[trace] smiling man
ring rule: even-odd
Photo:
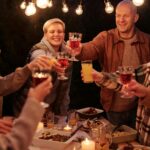
[[[102,71],[109,72],[115,72],[118,70],[118,66],[133,66],[135,69],[139,65],[150,61],[150,36],[147,34],[142,32],[134,26],[138,20],[139,16],[137,13],[137,8],[133,4],[131,0],[123,0],[117,5],[116,10],[116,28],[105,31],[100,32],[92,41],[85,43],[81,44],[81,48],[78,49],[78,53],[77,58],[81,60],[99,60]],[[133,98],[125,99],[121,98],[119,93],[109,89],[102,87],[101,90],[101,98],[100,100],[107,114],[108,119],[114,124],[125,124],[133,127],[135,123],[136,114],[137,106],[137,101]]]

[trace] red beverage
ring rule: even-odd
[[[132,73],[122,73],[124,74],[120,74],[120,79],[123,84],[126,84],[130,82],[132,78]]]
[[[58,61],[62,68],[67,68],[69,64],[68,59],[64,58],[59,58]]]
[[[48,78],[49,75],[47,74],[40,73],[36,73],[32,75],[32,81],[33,87],[36,86]]]
[[[80,43],[80,41],[78,40],[70,40],[70,47],[73,49],[78,48]]]

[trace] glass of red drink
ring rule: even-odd
[[[69,46],[70,46],[72,50],[71,55],[73,56],[69,59],[72,61],[79,61],[74,57],[76,56],[76,52],[77,48],[79,48],[82,37],[82,33],[73,32],[69,32]]]
[[[44,70],[38,69],[34,69],[32,73],[32,86],[35,87],[36,86],[43,81],[47,79],[50,75],[50,70]]]
[[[134,70],[135,69],[131,66],[119,66],[118,69],[120,76],[120,81],[123,85],[124,86],[121,97],[124,98],[132,98],[133,96],[133,94],[131,92],[127,91],[127,88],[128,84],[131,80],[133,76]]]
[[[68,68],[69,64],[69,55],[65,52],[57,52],[57,61],[60,65],[61,69],[63,69],[63,71],[62,72],[58,72],[58,79],[61,80],[67,80],[68,78],[65,74],[65,70]]]
[[[34,70],[33,68],[32,75],[32,86],[35,87],[36,86],[45,80],[51,75],[50,70],[47,70],[36,68]],[[41,102],[41,104],[44,108],[48,108],[49,106],[49,104],[44,102]]]

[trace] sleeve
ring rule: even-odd
[[[105,48],[105,41],[107,37],[107,33],[108,32],[104,31],[100,33],[99,33],[92,41],[85,43],[82,44],[82,48],[81,52],[77,57],[78,59],[83,60],[91,60],[89,59],[95,60],[99,58],[99,56],[102,60],[103,58],[103,56]]]
[[[109,89],[115,90],[116,91],[120,91],[122,87],[122,85],[121,84],[117,82],[117,75],[103,72],[101,72],[102,78],[100,81],[96,82],[95,83],[99,86]]]
[[[44,108],[40,105],[40,103],[35,100],[31,98],[29,98],[26,103],[19,118],[14,121],[14,124],[11,133],[10,133],[6,135],[0,135],[0,149],[5,150],[11,149],[12,150],[27,150],[28,148],[28,147],[32,141],[32,139],[33,137],[38,123],[41,119],[44,112]]]
[[[28,67],[26,66],[22,68],[18,68],[15,70],[16,71],[4,77],[0,77],[0,94],[1,96],[5,96],[6,95],[14,92],[18,90],[26,81],[31,73]]]

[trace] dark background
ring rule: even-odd
[[[42,9],[37,9],[37,13],[33,16],[28,17],[24,14],[24,10],[21,10],[20,7],[22,0],[1,0],[0,9],[0,47],[1,51],[0,56],[0,74],[3,76],[13,71],[16,67],[24,65],[28,52],[34,43],[39,42],[43,35],[42,28],[45,21],[51,18],[57,17],[61,19],[65,22],[66,26],[66,41],[68,38],[68,31],[74,31],[83,33],[83,38],[82,43],[90,40],[100,32],[100,31],[109,29],[115,27],[115,18],[114,14],[106,14],[104,10],[105,5],[103,0],[83,0],[82,3],[84,12],[81,16],[75,15],[75,9],[80,1],[78,0],[65,0],[71,10],[66,14],[61,11],[62,5],[62,0],[53,0],[54,4],[52,8]],[[88,106],[92,106],[101,108],[99,101],[99,88],[94,84],[83,84],[80,77],[80,62],[76,62],[78,63],[74,63],[74,68],[70,93],[71,99],[70,108],[79,108]],[[149,21],[150,15],[150,0],[145,0],[144,5],[138,8],[140,18],[137,24],[138,28],[145,32],[150,33],[150,25]],[[12,95],[11,95],[4,98],[4,114],[7,115],[11,114]],[[121,0],[110,0],[114,7]],[[98,62],[93,63],[95,69],[100,70]]]

